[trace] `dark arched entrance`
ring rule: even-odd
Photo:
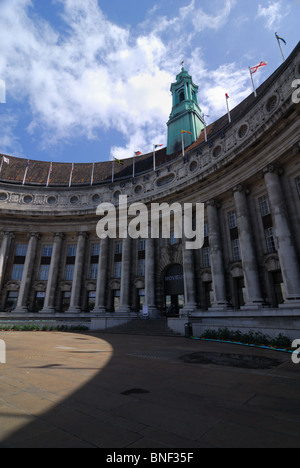
[[[183,266],[178,264],[174,264],[167,268],[164,279],[164,290],[165,300],[166,314],[169,316],[175,316],[179,315],[180,309],[184,307],[184,279]]]

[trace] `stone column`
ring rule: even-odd
[[[11,243],[11,241],[13,238],[13,233],[9,232],[3,232],[3,238],[0,251],[0,292],[2,287],[5,273],[5,268],[7,263],[7,259]]]
[[[195,279],[195,271],[193,251],[194,250],[186,249],[186,240],[183,238],[182,244],[183,260],[184,283],[185,303],[184,308],[181,310],[180,315],[181,317],[188,316],[194,312],[195,312],[197,307],[196,302]]]
[[[264,171],[264,177],[270,203],[275,233],[278,244],[278,253],[285,289],[285,306],[300,305],[300,273],[299,260],[291,231],[289,225],[289,218],[280,181],[279,174],[283,172],[274,166],[269,166]]]
[[[212,305],[212,309],[222,310],[227,309],[227,305],[228,303],[226,295],[226,287],[223,261],[221,237],[218,215],[218,204],[214,199],[206,203],[207,208],[209,239],[211,259],[211,266],[214,297],[214,302]]]
[[[77,249],[72,287],[70,306],[66,314],[78,314],[81,312],[80,301],[83,271],[85,256],[86,240],[88,236],[87,232],[80,232],[76,235],[78,235]]]
[[[28,297],[31,283],[35,257],[37,248],[37,244],[39,239],[39,233],[30,233],[29,238],[29,242],[23,272],[16,309],[13,311],[16,313],[28,313]]]
[[[131,239],[129,236],[123,240],[122,266],[121,284],[120,297],[120,307],[118,311],[117,310],[117,315],[126,316],[130,315],[130,284],[131,262]]]
[[[48,280],[43,310],[39,313],[46,314],[50,314],[55,313],[55,300],[57,284],[58,276],[59,264],[61,252],[62,242],[63,242],[64,234],[62,233],[55,233],[54,236],[54,242],[52,256],[51,260]]]
[[[100,248],[100,252],[98,266],[98,271],[96,291],[96,301],[95,308],[93,314],[106,314],[105,302],[106,292],[108,267],[109,247],[109,237],[101,240]]]
[[[247,202],[246,193],[243,187],[240,185],[233,189],[236,210],[240,244],[245,285],[247,297],[247,301],[244,308],[259,308],[263,302],[262,296],[255,250],[251,224]]]
[[[160,313],[156,307],[155,292],[155,240],[150,237],[146,241],[146,258],[145,281],[145,304],[148,308],[148,312],[149,318],[155,319],[160,317]]]

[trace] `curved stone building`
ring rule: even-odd
[[[300,80],[300,43],[291,55],[257,91],[231,111],[231,124],[227,114],[206,128],[206,138],[203,129],[205,124],[198,103],[197,88],[184,68],[172,85],[173,107],[168,126],[175,135],[174,126],[189,131],[183,158],[180,141],[174,142],[177,152],[169,154],[173,143],[155,153],[155,163],[153,153],[122,161],[75,165],[22,160],[11,156],[3,156],[0,177],[0,223],[1,237],[0,260],[0,308],[2,320],[77,318],[89,322],[93,328],[102,328],[133,319],[144,308],[153,319],[167,313],[170,327],[182,332],[188,316],[198,333],[207,328],[226,326],[241,329],[259,329],[271,335],[281,333],[300,339],[300,235],[300,116],[299,95],[295,91],[295,80]],[[205,237],[203,249],[186,251],[184,242],[171,234],[170,239],[99,239],[96,232],[98,204],[105,202],[112,203],[117,207],[120,195],[128,195],[128,203],[205,203]]]

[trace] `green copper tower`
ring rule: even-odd
[[[204,121],[201,110],[198,103],[198,86],[194,84],[192,78],[186,70],[182,68],[181,72],[177,75],[176,82],[171,85],[171,90],[173,102],[172,109],[168,123],[168,135],[167,154],[172,154],[181,150],[182,144],[182,131],[190,132],[192,134],[184,133],[184,146],[186,147],[192,144],[199,137],[201,132],[204,128]]]

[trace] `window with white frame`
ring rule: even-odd
[[[26,244],[17,244],[16,251],[16,256],[22,257],[26,257],[28,248],[28,245]]]
[[[44,281],[48,281],[50,268],[50,265],[42,265],[40,266],[39,275],[39,280]]]
[[[65,280],[73,281],[74,273],[75,266],[70,264],[68,264],[67,266],[66,264],[65,276]]]
[[[115,254],[121,254],[123,250],[123,242],[121,241],[116,241],[115,244]]]
[[[204,247],[202,250],[202,263],[203,267],[207,267],[207,268],[211,266],[210,251],[210,247]]]
[[[138,243],[139,247],[138,248],[140,252],[143,251],[147,250],[146,249],[146,239],[139,239],[139,245]]]
[[[268,253],[272,253],[277,251],[276,245],[276,241],[274,233],[274,228],[272,227],[269,228],[265,230],[265,235]]]
[[[121,278],[122,272],[122,262],[115,262],[114,265],[114,278]]]
[[[236,239],[232,240],[232,251],[233,261],[239,261],[241,260],[240,243],[239,239]]]
[[[67,255],[69,257],[76,257],[77,249],[77,245],[75,244],[71,244],[68,246],[68,250]]]
[[[271,213],[269,200],[268,197],[269,196],[264,196],[259,199],[259,203],[262,217],[269,215]]]
[[[90,265],[89,274],[89,279],[97,279],[98,273],[98,264],[92,264]]]
[[[145,265],[146,267],[145,261],[144,259],[140,259],[138,262],[138,269],[137,276],[142,277],[146,276],[145,275]]]
[[[15,264],[13,267],[11,277],[12,280],[21,281],[22,279],[24,267],[24,265]]]
[[[42,257],[52,257],[53,249],[53,244],[48,244],[50,245],[44,245],[43,248]]]
[[[237,216],[235,211],[232,211],[228,213],[228,217],[229,229],[233,229],[237,227]]]
[[[99,256],[100,252],[100,243],[92,243],[91,248],[91,256]]]

